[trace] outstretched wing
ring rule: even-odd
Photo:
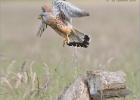
[[[73,17],[78,17],[89,16],[89,13],[83,10],[82,10],[79,8],[66,1],[58,0],[54,2],[53,6],[53,10],[55,15],[61,17],[63,14],[63,19],[70,22]]]
[[[45,21],[45,17],[44,19],[45,16],[44,15],[46,11],[47,10],[43,7],[41,8],[42,10],[41,14],[40,14],[38,19],[40,19],[40,24],[37,34],[37,36],[41,37],[43,33],[45,30],[46,28],[47,30],[47,26],[48,26],[46,22]]]
[[[40,25],[39,29],[37,33],[37,36],[41,37],[43,33],[47,27],[47,24],[41,19]]]
[[[37,33],[37,36],[41,37],[43,33],[45,30],[46,28],[47,30],[47,23],[45,23],[44,16],[40,15],[39,18],[40,20],[40,24],[39,29]],[[42,6],[42,12],[45,12],[45,10]]]

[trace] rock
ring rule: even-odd
[[[118,97],[118,98],[127,96],[128,95],[132,92],[127,88],[126,83],[125,77],[126,77],[125,73],[121,71],[114,72],[104,71],[88,71],[86,75],[81,76],[75,80],[73,84],[72,84],[63,92],[59,98],[59,100],[106,100],[108,98],[113,98]]]
[[[89,95],[88,89],[86,83],[85,84],[84,80],[85,82],[84,77],[80,76],[82,77],[79,77],[78,80],[77,78],[73,84],[72,83],[68,89],[67,87],[67,91],[66,89],[63,94],[60,96],[58,100],[90,100]]]

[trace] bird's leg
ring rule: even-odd
[[[68,33],[66,36],[67,44],[69,44],[70,40],[68,36]]]
[[[64,39],[63,43],[63,47],[66,45],[64,44],[68,44],[70,41],[70,40],[68,36],[68,34],[67,34]]]
[[[66,37],[63,42],[63,48],[67,42],[66,41]]]

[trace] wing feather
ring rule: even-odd
[[[46,24],[43,16],[39,16],[40,18],[40,24],[37,34],[37,36],[41,37],[43,33],[47,28],[47,22]]]
[[[79,8],[66,1],[59,0],[55,2],[53,6],[55,7],[53,7],[54,13],[57,17],[58,16],[64,14],[65,18],[66,16],[65,20],[70,21],[72,21],[70,20],[74,17],[78,17],[89,16],[89,13],[83,10],[82,10]]]

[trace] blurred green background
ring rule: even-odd
[[[84,9],[90,12],[90,17],[79,18],[73,20],[73,24],[76,28],[85,33],[90,35],[91,39],[90,46],[86,49],[81,48],[63,47],[62,44],[62,38],[55,32],[49,27],[44,33],[42,37],[38,38],[36,34],[39,25],[39,21],[37,18],[39,14],[41,6],[43,6],[46,0],[1,0],[0,3],[0,75],[5,72],[12,61],[16,62],[10,70],[11,71],[15,72],[19,70],[22,63],[25,61],[29,63],[33,61],[34,62],[33,69],[38,75],[41,81],[45,75],[45,71],[43,67],[43,63],[47,64],[49,68],[51,80],[51,83],[47,92],[46,95],[47,100],[56,100],[59,94],[64,90],[65,86],[67,86],[78,76],[85,73],[89,70],[94,70],[98,69],[114,71],[123,70],[127,75],[127,82],[128,86],[133,92],[133,94],[127,97],[126,100],[139,100],[140,97],[139,84],[140,61],[139,54],[140,49],[139,28],[140,27],[139,20],[139,1],[124,1],[116,2],[101,0],[68,0],[73,3],[79,7]],[[10,93],[5,95],[0,95],[1,100],[10,100]],[[3,93],[3,90],[0,90],[1,94]],[[52,1],[48,0],[49,4]]]

